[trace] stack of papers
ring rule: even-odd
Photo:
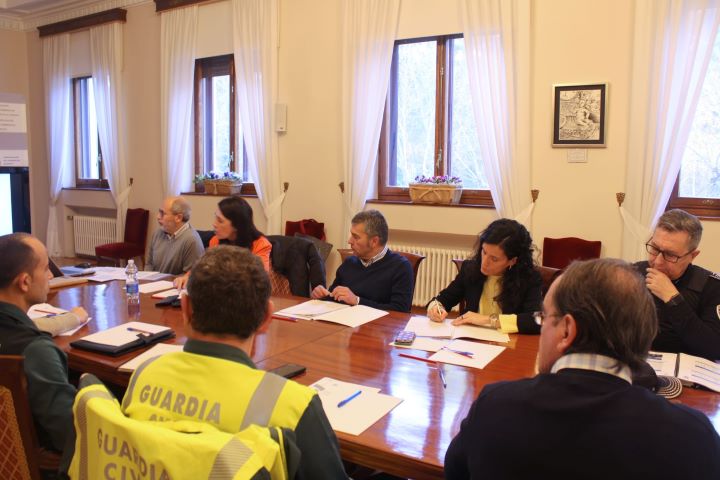
[[[334,430],[353,435],[359,435],[403,401],[402,399],[380,393],[380,389],[341,381],[326,377],[309,386],[316,390],[322,402],[323,408]]]
[[[143,363],[147,360],[161,356],[167,353],[178,352],[183,351],[183,346],[174,344],[158,343],[151,348],[117,368],[119,371],[128,372],[132,372],[138,368]]]
[[[700,385],[720,393],[720,364],[703,358],[682,353],[652,352],[648,353],[647,361],[655,370],[658,375],[670,376],[674,376],[678,378],[686,385],[691,385],[695,384]]]
[[[452,339],[463,338],[468,338],[501,343],[508,343],[510,340],[509,335],[494,329],[465,324],[466,325],[453,326],[448,318],[443,322],[435,322],[424,316],[413,316],[407,323],[405,330],[412,331],[419,337],[448,338]]]
[[[345,304],[320,300],[311,300],[276,312],[272,315],[296,319],[313,320],[321,320],[344,325],[351,327],[357,327],[381,317],[387,314],[388,312],[362,305],[352,306]]]
[[[120,267],[94,267],[95,272],[93,275],[84,277],[91,281],[98,282],[105,282],[115,280],[126,280],[125,269]],[[139,271],[137,275],[138,280],[157,280],[167,276],[167,274],[154,271]]]

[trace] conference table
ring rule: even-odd
[[[287,363],[295,363],[307,367],[306,373],[293,379],[307,386],[324,377],[380,388],[381,392],[404,399],[396,408],[358,436],[337,432],[343,459],[403,477],[422,479],[442,479],[444,454],[473,401],[485,384],[534,376],[539,336],[512,335],[506,349],[482,370],[452,365],[444,365],[446,385],[445,389],[433,364],[401,356],[405,353],[428,358],[428,352],[398,348],[389,345],[411,317],[408,313],[390,312],[383,317],[356,328],[318,321],[285,321],[274,319],[267,332],[257,335],[252,356],[259,369],[271,369]],[[139,350],[115,358],[71,347],[68,343],[83,336],[129,321],[122,281],[98,284],[90,283],[51,292],[47,302],[65,309],[82,304],[93,319],[72,337],[55,337],[58,345],[68,353],[69,366],[73,371],[93,373],[106,382],[121,386],[127,385],[131,374],[118,371],[119,366],[143,351]],[[177,308],[155,308],[156,300],[142,293],[140,321],[172,327],[177,335],[170,343],[183,344],[186,339],[181,311]],[[673,402],[688,405],[703,411],[720,432],[720,394],[705,390],[685,388],[683,394]],[[303,298],[274,296],[272,300],[277,310],[308,300]]]

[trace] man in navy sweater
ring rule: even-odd
[[[329,297],[333,300],[351,305],[366,305],[377,309],[409,312],[413,298],[414,282],[412,267],[406,258],[389,250],[386,245],[388,238],[388,225],[382,214],[375,209],[357,213],[353,218],[348,242],[354,254],[346,259],[337,271],[335,281],[328,289],[319,284],[312,292],[312,298],[319,299]]]
[[[537,363],[540,374],[533,378],[486,385],[471,407],[445,457],[445,478],[450,479],[488,478],[496,479],[552,478],[557,479],[633,479],[642,478],[665,479],[689,478],[696,479],[720,479],[720,438],[705,414],[685,406],[672,403],[643,387],[633,385],[631,371],[643,362],[657,330],[657,319],[652,299],[641,278],[632,266],[620,260],[598,259],[585,262],[574,262],[551,286],[545,298],[543,312],[537,316],[542,324]]]

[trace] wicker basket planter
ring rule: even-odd
[[[409,192],[412,203],[438,204],[457,204],[462,194],[462,184],[438,184],[416,183],[411,183],[409,186]]]
[[[210,179],[204,179],[205,193],[217,195],[230,195],[240,193],[242,186],[242,181]]]

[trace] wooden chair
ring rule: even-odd
[[[110,258],[114,260],[115,264],[119,266],[121,260],[127,260],[139,257],[141,263],[140,268],[144,268],[144,260],[147,238],[149,211],[144,209],[127,209],[124,238],[124,242],[119,242],[99,245],[95,247],[96,256],[99,264],[101,258]]]
[[[20,479],[28,479],[39,480],[41,478],[40,470],[57,471],[60,460],[60,455],[40,448],[36,435],[28,398],[26,377],[23,367],[23,357],[14,355],[0,355],[0,478],[9,480]]]
[[[420,264],[426,257],[422,255],[407,252],[399,251],[394,252],[405,257],[409,261],[411,266],[413,270],[413,278],[414,286],[417,282],[417,277],[419,269]],[[340,255],[343,262],[349,257],[353,255],[352,249],[337,249]]]
[[[543,298],[547,293],[551,284],[559,277],[562,272],[562,270],[556,268],[543,266],[535,266],[535,268],[541,276],[542,280],[542,292]]]
[[[601,249],[601,241],[589,241],[575,237],[555,238],[551,238],[545,237],[543,243],[543,255],[542,266],[551,267],[563,270],[574,260],[581,260],[599,258]]]

